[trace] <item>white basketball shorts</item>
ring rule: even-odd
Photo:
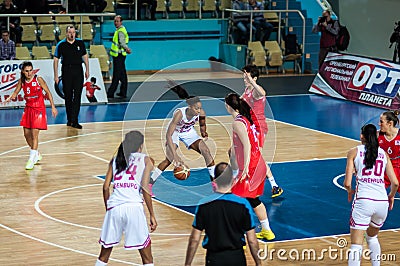
[[[350,228],[354,229],[365,230],[371,225],[372,227],[379,228],[383,225],[386,219],[388,211],[388,205],[389,205],[388,201],[376,201],[369,199],[354,199],[350,220]]]
[[[142,249],[146,247],[151,243],[147,222],[142,203],[127,203],[125,204],[119,205],[107,211],[103,223],[101,235],[99,242],[101,244],[106,248],[112,247],[118,245],[121,239],[123,231],[125,234],[125,242],[124,249]]]
[[[199,139],[201,139],[201,137],[199,136],[194,128],[193,128],[186,132],[179,133],[176,131],[173,132],[172,139],[173,143],[179,146],[179,141],[182,141],[189,150],[189,146],[195,142]]]

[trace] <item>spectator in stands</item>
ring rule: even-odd
[[[92,5],[93,5],[94,9],[93,8],[94,13],[99,13],[104,12],[102,11],[106,8],[107,4],[107,1],[103,0],[89,0],[89,4]]]
[[[339,30],[339,25],[338,21],[331,18],[331,13],[328,9],[322,12],[322,17],[320,17],[317,24],[313,26],[312,32],[316,33],[321,32],[320,44],[319,61],[319,68],[320,68],[328,52],[337,52],[336,42],[336,38],[338,34]]]
[[[9,38],[9,31],[5,30],[3,30],[2,33],[2,37],[0,43],[0,60],[11,60],[15,59],[16,53],[15,43],[11,40]]]
[[[255,12],[257,13],[253,13],[253,25],[256,29],[256,39],[253,39],[253,41],[260,41],[264,44],[269,38],[273,30],[273,25],[266,21],[264,17],[264,13],[260,12]],[[248,10],[264,10],[264,8],[263,3],[259,2],[255,0],[249,0],[248,5]]]
[[[146,6],[144,5],[145,3],[148,7],[150,12],[150,19],[152,20],[156,20],[155,16],[157,4],[157,0],[138,0],[138,7],[140,7],[140,9],[138,9],[137,18],[137,20],[141,20],[141,11],[143,8],[144,10]]]
[[[114,94],[117,89],[120,81],[121,82],[120,91],[117,95],[122,98],[127,98],[127,92],[128,82],[127,75],[125,65],[126,55],[131,53],[131,49],[128,47],[129,37],[126,29],[122,24],[123,19],[120,15],[116,15],[114,19],[114,23],[116,30],[114,34],[111,46],[110,53],[113,59],[113,71],[112,82],[108,90],[107,94],[108,98],[114,98]]]
[[[2,17],[1,20],[1,30],[9,30],[10,32],[13,36],[9,36],[15,42],[17,46],[21,46],[22,42],[22,32],[23,30],[21,26],[20,28],[20,17],[9,17],[9,23],[7,26],[7,17]],[[20,13],[17,7],[13,4],[11,0],[4,0],[2,4],[0,6],[0,14],[20,14]]]
[[[238,43],[247,45],[248,39],[249,41],[250,27],[250,18],[249,13],[237,12],[233,12],[233,22],[240,32],[240,35],[237,41]],[[235,10],[246,10],[248,9],[246,4],[241,0],[233,0],[232,4],[232,8]],[[252,40],[255,40],[255,37],[256,29],[253,24],[252,33]]]

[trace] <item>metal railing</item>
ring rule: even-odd
[[[250,41],[252,41],[253,21],[253,14],[256,13],[278,13],[278,41],[280,45],[281,43],[281,27],[282,13],[297,13],[300,17],[302,20],[302,57],[302,73],[304,70],[305,60],[305,37],[306,21],[304,16],[301,12],[300,10],[288,10],[290,9],[282,10],[242,10],[228,9],[224,9],[222,12],[222,18],[224,18],[224,11],[230,12],[231,14],[231,19],[233,12],[237,13],[250,14]],[[286,16],[286,19],[288,19],[288,16]],[[288,24],[286,21],[286,25]]]

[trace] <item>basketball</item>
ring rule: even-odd
[[[190,175],[190,169],[185,167],[186,166],[177,166],[176,168],[175,166],[173,173],[174,171],[174,177],[179,180],[186,180]]]

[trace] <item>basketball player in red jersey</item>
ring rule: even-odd
[[[400,181],[400,137],[399,130],[396,126],[399,122],[398,116],[400,112],[397,110],[393,111],[387,111],[382,113],[380,117],[379,125],[380,127],[378,139],[379,145],[388,155],[391,161],[394,170],[398,180]],[[387,175],[385,173],[385,187],[390,186],[390,181]],[[398,191],[400,193],[400,187]]]
[[[247,199],[251,205],[260,221],[262,228],[261,232],[257,233],[257,238],[271,240],[276,237],[270,228],[266,209],[264,204],[260,201],[259,197],[263,194],[265,181],[266,169],[266,165],[262,156],[259,143],[258,143],[256,126],[252,119],[252,112],[250,107],[238,94],[230,93],[225,98],[225,104],[227,111],[231,114],[234,119],[232,126],[233,132],[233,147],[229,150],[232,168],[237,170],[235,174],[236,178],[235,182],[232,188],[232,193],[239,196]]]
[[[244,75],[245,90],[241,97],[245,100],[252,110],[255,116],[253,120],[257,120],[259,127],[259,141],[261,149],[264,146],[265,140],[268,130],[268,126],[266,122],[265,111],[266,97],[266,93],[262,86],[256,83],[259,76],[259,71],[257,67],[253,65],[246,65],[243,69]],[[270,168],[266,162],[267,172],[267,177],[269,181],[272,188],[272,198],[280,196],[283,192],[283,190],[276,182]]]
[[[46,83],[43,79],[34,74],[32,62],[28,61],[22,63],[21,77],[17,84],[17,87],[10,97],[6,99],[4,103],[7,103],[15,99],[21,90],[23,90],[26,103],[20,124],[23,128],[26,141],[30,148],[30,155],[25,167],[27,170],[31,170],[37,162],[41,160],[41,156],[38,151],[38,139],[40,130],[47,130],[47,122],[46,109],[42,90],[44,90],[47,95],[51,105],[53,118],[57,116],[58,112],[54,104],[52,96]]]

